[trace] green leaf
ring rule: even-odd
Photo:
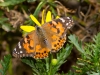
[[[5,0],[4,2],[0,3],[0,6],[7,6],[14,5],[24,2],[26,0]]]
[[[34,73],[35,74],[40,75],[38,70],[35,65],[36,60],[35,60],[32,58],[26,59],[28,58],[23,58],[22,61],[23,62],[30,66],[30,68],[31,66]]]
[[[100,73],[92,72],[93,73],[88,75],[100,75]]]
[[[0,18],[0,27],[6,31],[8,32],[12,30],[13,28],[12,29],[11,24],[7,23],[8,19],[9,18]]]
[[[2,69],[0,71],[2,75],[6,75],[7,70],[8,70],[11,57],[11,55],[8,55],[4,56],[4,59],[0,61],[1,66],[2,64]]]
[[[86,43],[84,46],[84,50],[85,54],[82,53],[81,56],[82,57],[78,59],[77,64],[78,65],[77,68],[73,67],[75,70],[80,70],[81,72],[79,74],[77,73],[74,74],[81,75],[99,75],[100,73],[100,33],[96,34],[98,35],[94,35],[96,36],[94,37],[92,42]]]
[[[23,62],[30,66],[30,67],[35,68],[34,61],[33,59],[29,58],[29,61],[27,58],[23,58],[22,61]]]
[[[82,41],[78,42],[78,38],[76,37],[74,36],[76,35],[71,35],[67,37],[71,40],[69,42],[73,44],[77,49],[79,52],[84,53],[85,53],[82,47],[82,42],[80,42]]]
[[[27,0],[27,2],[33,2],[37,0],[35,0]]]
[[[8,32],[12,29],[11,25],[7,23],[6,23],[2,25],[2,29],[3,29]]]

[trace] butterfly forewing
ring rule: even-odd
[[[56,52],[60,50],[63,46],[66,41],[66,38],[67,30],[71,28],[73,24],[73,20],[69,17],[63,17],[65,18],[60,18],[52,21],[43,25],[42,27],[44,31],[45,38],[46,38],[48,42],[46,43],[49,45],[51,53],[52,52]]]
[[[21,41],[19,41],[16,47],[17,48],[14,48],[13,52],[13,56],[18,58],[21,57],[30,57],[34,55],[34,53],[27,53],[26,49],[24,49],[22,43],[24,42],[23,38]]]

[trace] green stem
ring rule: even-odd
[[[47,1],[46,0],[42,0],[37,7],[33,15],[37,18],[39,13],[41,9],[46,3]],[[33,21],[30,20],[30,25],[33,25],[34,24]]]
[[[52,73],[52,65],[51,60],[53,59],[53,55],[52,54],[50,60],[49,58],[50,62],[49,67],[48,75],[51,75]]]
[[[47,1],[45,0],[44,0],[40,2],[35,11],[33,15],[36,17],[38,16],[38,14],[43,6],[45,5]]]

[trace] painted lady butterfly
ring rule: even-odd
[[[74,22],[73,21],[70,17],[65,17],[57,19],[50,21],[52,22],[48,22],[41,26],[36,26],[36,30],[35,30],[31,32],[24,38],[20,41],[16,47],[17,48],[14,48],[13,52],[13,56],[16,57],[32,57],[36,59],[42,59],[48,57],[49,52],[54,53],[60,50],[63,46],[66,41],[66,36],[68,28],[69,29],[73,26]]]

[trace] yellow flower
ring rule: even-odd
[[[31,13],[30,17],[32,20],[33,21],[37,24],[36,25],[40,26],[44,24],[45,22],[44,21],[44,17],[43,19],[44,13],[44,9],[42,12],[42,17],[41,24]],[[23,25],[19,27],[21,28],[21,29],[27,32],[30,32],[36,29],[35,28],[34,26],[26,25],[27,26]],[[46,20],[45,21],[48,22],[52,20],[51,13],[52,12],[48,11],[46,16]],[[60,18],[58,16],[55,18]]]

